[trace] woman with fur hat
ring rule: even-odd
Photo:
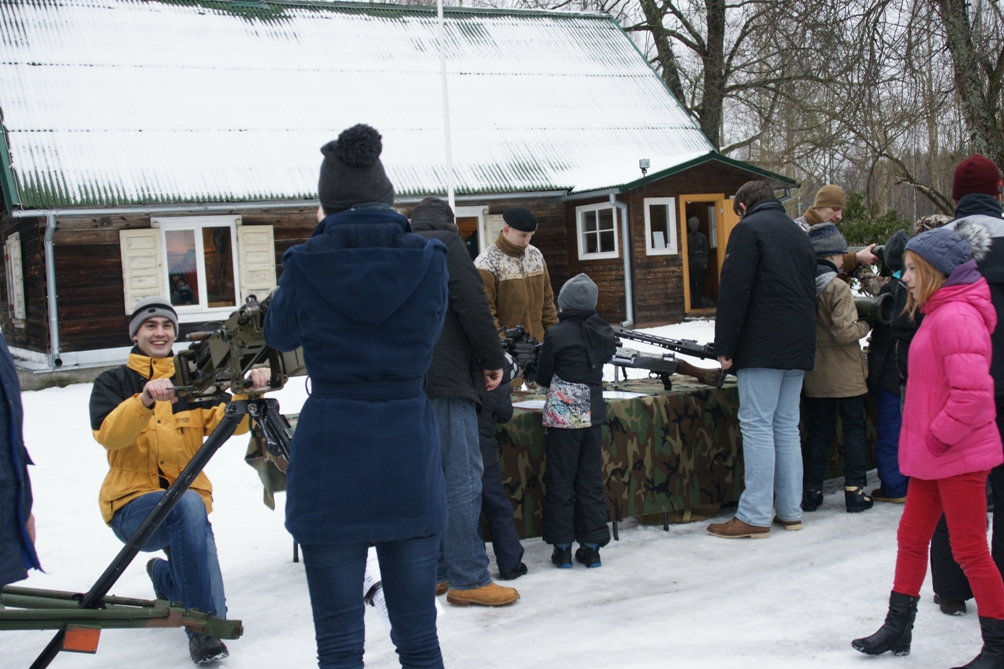
[[[962,222],[954,231],[942,228],[923,233],[906,244],[904,281],[910,290],[907,310],[926,315],[910,346],[908,379],[899,454],[901,472],[912,478],[898,532],[898,553],[889,609],[884,625],[873,635],[852,641],[853,648],[874,656],[890,650],[896,655],[908,655],[921,586],[927,571],[928,546],[940,515],[946,514],[953,552],[965,571],[977,599],[984,647],[966,669],[1004,668],[1004,582],[991,557],[986,540],[985,488],[989,470],[1004,461],[1000,436],[995,421],[994,386],[990,371],[992,350],[990,336],[998,321],[987,282],[977,271],[977,263],[989,250],[990,232],[980,223]]]

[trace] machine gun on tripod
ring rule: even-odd
[[[139,527],[87,593],[77,593],[5,588],[1,599],[5,606],[25,608],[28,614],[10,609],[0,610],[0,629],[59,629],[57,633],[30,667],[34,669],[46,668],[61,650],[95,652],[101,627],[188,626],[223,639],[239,638],[243,631],[240,620],[222,620],[200,612],[187,612],[166,602],[108,597],[109,591],[217,451],[233,434],[246,414],[250,416],[253,429],[265,439],[269,451],[275,455],[287,457],[292,428],[281,414],[276,400],[262,397],[262,390],[252,389],[247,399],[228,402],[223,418]],[[271,370],[269,389],[280,389],[289,376],[305,373],[302,352],[280,353],[264,343],[263,323],[269,300],[260,303],[252,296],[224,322],[209,332],[188,336],[193,345],[175,356],[175,391],[177,395],[198,400],[223,399],[228,389],[241,393],[248,391],[245,375],[257,364],[268,362]]]
[[[620,346],[610,363],[621,369],[626,381],[626,368],[632,368],[649,370],[651,377],[660,379],[667,391],[672,389],[671,375],[677,373],[692,377],[704,384],[721,388],[725,378],[725,372],[720,369],[710,369],[698,367],[678,358],[676,354],[683,354],[706,359],[716,359],[713,344],[700,345],[695,340],[678,340],[660,337],[618,327],[613,329],[619,341],[626,340],[650,344],[671,351],[660,355],[645,354],[636,350]]]

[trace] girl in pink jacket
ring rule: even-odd
[[[910,478],[905,507],[898,530],[898,551],[893,588],[885,624],[872,636],[852,641],[853,648],[873,656],[891,650],[897,655],[908,655],[921,585],[926,575],[929,543],[942,512],[946,516],[953,553],[965,572],[977,601],[984,645],[980,653],[965,669],[1004,669],[1004,582],[989,552],[986,535],[986,486],[989,470],[1004,462],[1001,438],[995,422],[994,384],[989,372],[992,352],[990,336],[998,320],[986,281],[980,276],[975,263],[989,251],[990,232],[980,223],[962,222],[954,230],[936,229],[917,236],[906,245],[904,281],[910,290],[907,308],[912,315],[919,309],[925,316],[911,344],[899,454],[900,470]]]

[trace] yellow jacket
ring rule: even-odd
[[[107,451],[109,469],[101,488],[99,500],[104,521],[109,524],[116,511],[143,494],[167,488],[177,477],[222,419],[227,402],[215,404],[178,399],[176,403],[158,401],[149,409],[142,402],[140,394],[147,380],[174,377],[173,357],[159,359],[146,356],[133,350],[126,365],[103,373],[95,381],[90,401],[91,420],[94,437]],[[190,487],[202,496],[208,512],[212,512],[212,486],[205,473],[200,473]],[[234,434],[246,433],[249,428],[246,415]],[[244,399],[243,394],[233,399]]]

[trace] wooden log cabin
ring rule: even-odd
[[[116,364],[126,357],[128,313],[137,300],[155,293],[170,298],[179,312],[183,334],[224,318],[250,294],[264,295],[276,285],[284,251],[309,237],[315,223],[319,147],[356,122],[368,122],[383,134],[383,160],[405,215],[425,195],[445,196],[448,187],[436,8],[363,3],[158,1],[128,0],[66,0],[58,4],[9,1],[0,6],[0,109],[4,125],[0,134],[0,237],[5,247],[0,329],[21,365],[38,369]],[[525,205],[541,220],[533,241],[546,257],[556,293],[570,275],[586,272],[600,285],[599,312],[610,321],[647,325],[671,322],[714,303],[723,251],[734,219],[729,198],[744,181],[766,178],[778,191],[797,186],[792,180],[718,154],[618,24],[606,14],[453,8],[445,10],[447,83],[456,210],[463,237],[479,251],[496,239],[505,208]],[[712,249],[701,295],[691,295],[686,221],[695,216]]]

